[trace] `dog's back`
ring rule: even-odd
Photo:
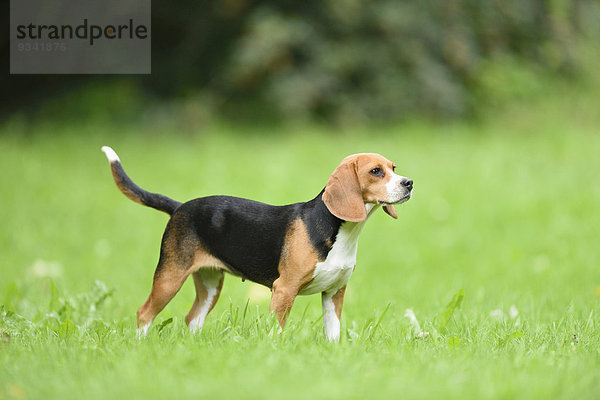
[[[269,287],[279,275],[278,266],[287,229],[292,220],[299,215],[301,204],[296,204],[281,206],[275,206],[247,199],[227,196],[210,196],[192,200],[179,207],[172,217],[174,223],[182,219],[186,219],[201,243],[212,255],[224,263],[232,273]]]

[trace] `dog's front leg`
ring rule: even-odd
[[[294,301],[298,293],[298,288],[294,285],[288,284],[280,278],[279,278],[274,281],[272,289],[272,297],[270,307],[270,311],[275,313],[279,323],[282,328],[284,327],[288,316]]]
[[[341,314],[346,286],[336,291],[322,293],[322,299],[323,317],[325,334],[328,340],[332,342],[339,342],[340,334],[340,328]]]

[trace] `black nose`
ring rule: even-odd
[[[413,180],[411,179],[405,179],[401,181],[401,184],[407,188],[407,190],[412,190],[413,186]]]

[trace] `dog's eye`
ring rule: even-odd
[[[379,167],[372,169],[370,172],[371,175],[376,176],[383,176],[383,170],[380,168]]]

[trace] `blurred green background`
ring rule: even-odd
[[[143,119],[153,126],[174,120],[179,128],[195,131],[217,116],[236,121],[324,121],[344,126],[362,123],[402,120],[414,116],[437,119],[477,117],[486,109],[513,100],[538,96],[557,78],[581,83],[586,68],[597,69],[597,52],[592,51],[600,39],[600,6],[597,0],[419,1],[261,1],[239,0],[197,1],[183,0],[174,8],[171,2],[156,0],[152,2],[152,74],[148,76],[2,76],[1,111],[9,117],[22,110],[49,118],[85,119],[91,116],[112,119]],[[0,46],[8,50],[8,36]]]
[[[511,398],[596,399],[600,389],[600,256],[597,243],[600,236],[600,62],[600,4],[596,1],[334,1],[312,2],[231,0],[169,3],[155,0],[152,5],[152,74],[148,76],[1,76],[0,134],[0,399],[165,397],[272,398],[409,398],[504,399]],[[183,319],[194,297],[190,281],[160,315],[145,342],[135,340],[135,312],[148,295],[167,216],[129,201],[114,186],[101,145],[113,146],[133,180],[144,188],[183,201],[213,193],[240,196],[278,205],[313,199],[344,155],[359,152],[380,152],[398,165],[398,172],[415,180],[414,198],[399,207],[397,222],[380,211],[368,222],[360,238],[357,265],[346,295],[340,344],[331,346],[323,338],[319,295],[298,298],[282,336],[268,319],[269,290],[227,275],[222,296],[200,336],[188,335]],[[462,289],[465,297],[460,308],[447,303]],[[411,308],[421,324],[419,330],[403,315]]]

